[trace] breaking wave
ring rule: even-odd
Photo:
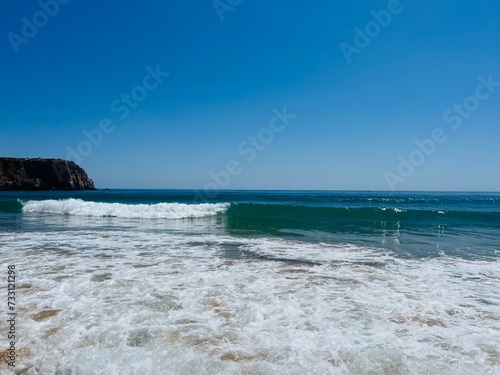
[[[198,218],[212,216],[225,212],[230,205],[227,203],[221,203],[211,204],[207,203],[199,204],[169,203],[145,204],[133,204],[111,203],[96,202],[84,201],[80,199],[66,199],[64,200],[48,200],[36,201],[32,200],[24,203],[22,209],[23,213],[47,213],[71,215],[101,217],[137,218],[140,219],[171,219]]]

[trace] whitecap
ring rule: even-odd
[[[45,200],[37,201],[33,200],[23,203],[23,213],[47,213],[99,217],[112,217],[127,218],[150,219],[169,219],[198,218],[216,215],[226,211],[230,204],[228,203],[221,203],[211,204],[207,203],[197,204],[171,203],[143,204],[132,204],[110,203],[86,201],[79,199],[67,199],[63,200]]]

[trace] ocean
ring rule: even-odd
[[[15,312],[15,369],[0,357],[0,373],[81,375],[222,374],[500,374],[500,193],[461,193],[310,191],[222,191],[206,202],[195,202],[196,192],[185,190],[101,190],[78,192],[0,192],[0,262],[3,282],[0,351],[9,350],[9,313]],[[7,280],[9,270],[15,271],[15,305],[8,305]]]

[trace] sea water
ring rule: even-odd
[[[4,359],[0,358],[0,374],[156,374],[500,374],[500,193],[442,193],[223,191],[205,202],[196,202],[196,192],[165,190],[114,190],[81,192],[0,192],[0,258],[3,296],[0,324],[0,352],[9,348],[7,313],[7,266],[16,266],[16,368],[9,367]]]

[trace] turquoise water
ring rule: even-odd
[[[500,193],[432,193],[277,191],[224,191],[209,199],[196,192],[184,190],[111,190],[75,192],[0,192],[0,248],[2,269],[14,263],[19,271],[20,346],[26,350],[21,366],[34,374],[154,374],[158,373],[369,374],[496,374],[500,365],[500,298],[497,291],[500,280]],[[36,314],[46,311],[57,311],[48,318],[39,319]]]
[[[219,220],[214,220],[210,212],[199,218],[194,229],[203,224],[206,230],[245,236],[275,236],[281,238],[293,237],[306,241],[318,241],[330,243],[349,243],[379,246],[389,249],[402,256],[438,256],[444,254],[469,258],[497,256],[499,247],[498,235],[500,231],[500,193],[414,193],[279,191],[224,191],[212,199],[204,198],[205,203],[229,203],[228,208],[217,214]],[[154,205],[160,203],[175,203],[196,204],[199,194],[193,191],[171,190],[112,190],[108,191],[63,192],[5,192],[0,194],[0,222],[4,229],[15,230],[30,229],[57,230],[57,219],[61,220],[61,226],[65,228],[71,223],[66,216],[113,217],[117,219],[101,221],[107,226],[134,225],[141,227],[150,225],[154,228],[158,223],[148,223],[143,219],[155,219],[155,212],[148,216],[148,208],[143,206],[143,215],[139,210],[134,221],[134,215],[122,215],[119,210],[109,213],[105,205],[88,214],[79,212],[79,207],[74,207],[72,212],[61,210],[53,213],[46,207],[40,207],[34,212],[22,214],[23,202],[75,198],[85,201],[131,205]],[[164,219],[162,229],[178,228],[179,223],[170,223]],[[189,219],[189,213],[179,212],[178,219]],[[74,225],[84,224],[85,220],[76,220]],[[98,225],[99,221],[92,219],[93,225]],[[188,232],[191,226],[185,225]]]

